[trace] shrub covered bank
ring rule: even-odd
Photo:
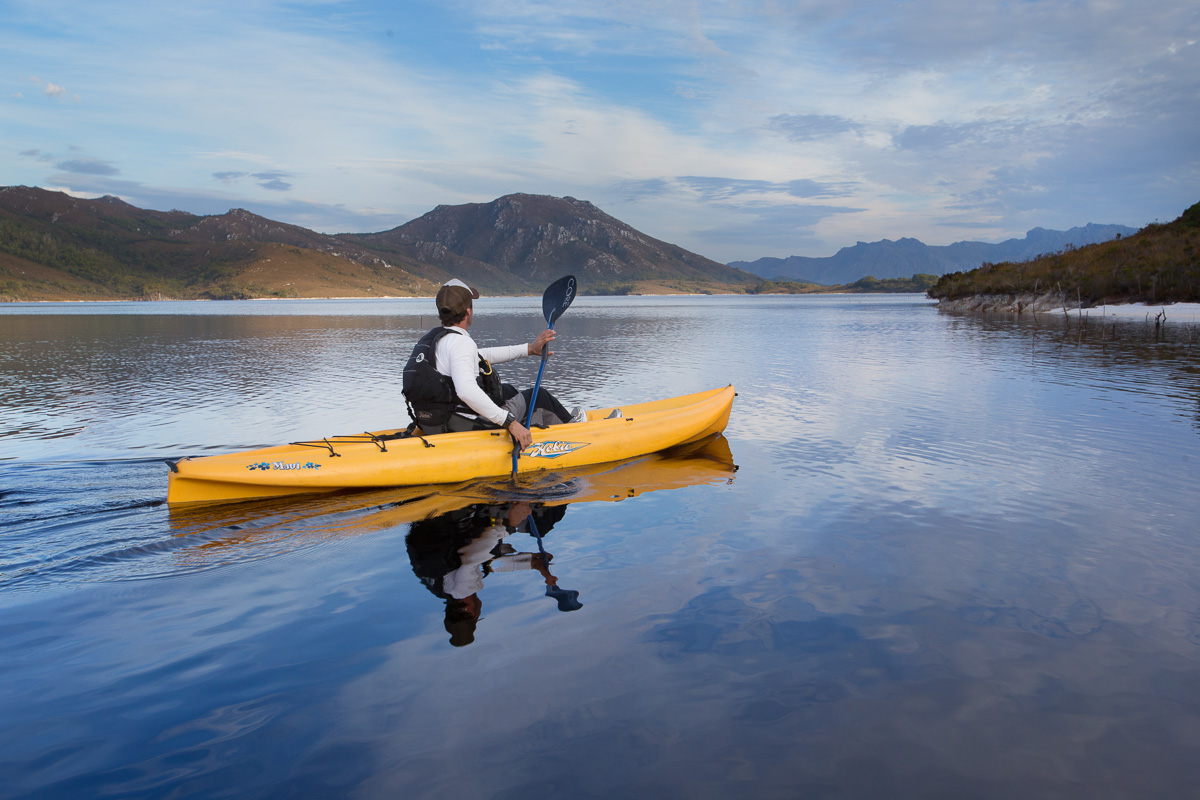
[[[980,309],[1038,311],[1132,302],[1163,303],[1200,301],[1200,203],[1196,203],[1170,224],[1151,224],[1134,235],[1109,242],[1069,249],[1020,263],[984,264],[976,270],[944,274],[927,293],[945,306]]]

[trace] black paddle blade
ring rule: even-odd
[[[557,319],[562,315],[572,302],[576,294],[576,278],[572,275],[568,275],[552,283],[545,291],[543,295],[543,314],[548,324],[552,327]]]
[[[578,591],[572,590],[561,589],[556,586],[546,586],[545,596],[554,598],[558,604],[558,610],[564,612],[568,612],[581,609],[583,605],[578,599]]]

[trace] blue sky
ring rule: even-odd
[[[860,241],[911,236],[931,244],[1018,237],[1031,227],[1066,228],[1093,222],[1138,226],[1175,217],[1200,197],[1200,6],[1175,0],[1093,0],[1028,2],[761,0],[715,2],[468,0],[368,2],[315,0],[0,2],[0,185],[35,185],[87,196],[113,194],[141,207],[218,214],[237,207],[325,232],[386,231],[441,204],[485,202],[513,191],[578,197],[649,234],[721,261],[792,255],[824,256]]]

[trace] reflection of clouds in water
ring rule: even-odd
[[[1052,638],[1089,637],[1112,625],[1156,637],[1145,646],[1195,653],[1194,648],[1179,648],[1170,641],[1182,642],[1197,616],[1200,594],[1189,572],[1200,560],[1200,546],[1180,531],[1170,536],[1147,536],[1135,529],[1104,524],[1107,514],[1098,510],[1093,518],[1066,522],[1013,517],[943,514],[915,503],[890,506],[867,505],[823,522],[821,530],[809,536],[805,552],[783,560],[794,572],[791,589],[821,614],[910,613],[931,606],[940,607],[973,624],[1024,631]]]
[[[241,752],[268,752],[282,736],[309,772],[365,795],[630,795],[651,785],[682,796],[755,792],[768,796],[1187,796],[1200,778],[1193,745],[1200,644],[1197,459],[1192,459],[1195,357],[1177,343],[1088,341],[1019,321],[950,317],[901,300],[742,298],[720,300],[580,299],[561,323],[561,359],[549,365],[549,385],[564,397],[608,404],[732,382],[739,388],[728,437],[741,469],[731,485],[697,487],[573,509],[546,544],[565,584],[580,591],[586,607],[561,615],[534,574],[487,577],[476,641],[468,648],[449,648],[443,610],[406,564],[404,509],[372,497],[369,510],[322,511],[310,522],[297,510],[203,526],[193,520],[165,535],[160,463],[119,464],[128,486],[84,463],[51,480],[34,463],[8,473],[45,490],[22,510],[14,560],[37,562],[64,584],[156,573],[132,591],[80,596],[74,627],[57,616],[48,631],[76,644],[104,636],[138,653],[105,661],[148,676],[145,654],[180,648],[202,668],[84,697],[69,712],[96,731],[117,713],[191,716],[209,727],[257,722],[230,684],[281,699],[268,728],[229,743]],[[398,367],[432,318],[408,312],[394,317],[143,323],[146,335],[126,336],[129,366],[113,344],[42,350],[82,375],[47,383],[62,400],[113,371],[122,388],[95,393],[121,446],[219,438],[277,441],[326,429],[331,418],[377,420],[397,399]],[[539,329],[536,298],[491,302],[477,332],[487,342],[529,339]],[[191,750],[162,745],[155,766],[190,755],[210,769],[240,765],[199,735]],[[43,647],[44,667],[60,687],[96,680],[85,659],[65,659]],[[0,345],[8,353],[54,337],[48,328]],[[189,575],[168,577],[159,565],[186,557]],[[532,380],[537,362],[514,363],[514,381]],[[118,744],[140,754],[133,728],[118,729]],[[47,754],[35,742],[15,756],[24,763]],[[20,634],[30,653],[44,631],[30,626]],[[73,482],[90,487],[77,504],[68,499]],[[211,409],[188,408],[199,391]]]
[[[625,788],[622,774],[687,790],[726,785],[750,768],[757,786],[837,785],[848,791],[873,774],[875,796],[903,796],[902,786],[945,785],[962,797],[1118,790],[1135,794],[1141,777],[1114,764],[1162,766],[1164,787],[1183,792],[1182,735],[1157,726],[1195,703],[1188,676],[1194,674],[1196,652],[1182,641],[1165,650],[1150,621],[1178,607],[1196,607],[1196,588],[1180,582],[1158,598],[1134,598],[1103,574],[1062,574],[1082,553],[1112,569],[1122,569],[1125,549],[1115,541],[1106,552],[1069,529],[1031,531],[1023,521],[978,523],[917,506],[874,505],[824,521],[813,530],[788,531],[797,519],[753,531],[669,524],[651,508],[637,513],[658,523],[633,541],[617,530],[631,519],[617,507],[588,527],[622,551],[638,544],[673,543],[613,564],[622,592],[602,584],[589,588],[591,614],[575,615],[553,636],[553,646],[529,654],[508,637],[475,645],[492,648],[485,659],[450,665],[428,644],[393,648],[387,668],[348,686],[336,702],[350,711],[354,726],[390,743],[371,788],[429,793],[448,788],[458,753],[471,753],[474,767],[462,786],[487,792],[529,786],[527,775],[513,773],[510,746],[540,753],[539,780],[611,795]],[[549,633],[544,616],[528,605],[496,609],[488,624],[539,638]],[[443,669],[473,676],[447,694],[425,692],[405,677]],[[443,721],[417,739],[406,721],[414,716]],[[1142,554],[1147,564],[1167,556],[1171,547],[1158,544]],[[741,569],[747,563],[781,565],[766,572]]]
[[[841,477],[845,492],[935,499],[952,507],[969,498],[967,507],[990,507],[1001,513],[1032,503],[1051,515],[1059,510],[1044,488],[1055,485],[1063,496],[1089,496],[1103,502],[1111,491],[1109,475],[1127,472],[1140,482],[1139,457],[1165,431],[1154,416],[1136,412],[1147,403],[1179,403],[1177,396],[1161,394],[1157,385],[1163,377],[1141,364],[1091,363],[1086,352],[1044,353],[1031,365],[1027,339],[1009,330],[992,338],[961,330],[969,321],[934,315],[909,320],[914,329],[897,341],[872,339],[870,352],[854,353],[857,341],[834,336],[820,353],[804,355],[825,381],[799,387],[790,396],[773,388],[738,403],[748,414],[731,420],[731,433],[762,440],[775,466],[804,477],[814,472]],[[1131,417],[1112,413],[1113,403],[1135,412]],[[921,351],[906,342],[916,335]]]
[[[748,706],[728,705],[721,713],[777,723],[773,737],[739,729],[736,739],[752,749],[779,747],[776,736],[805,752],[805,768],[821,762],[809,748],[830,744],[833,765],[858,756],[891,771],[954,772],[960,763],[972,783],[999,777],[989,759],[1014,759],[1071,752],[1074,773],[1105,769],[1134,714],[1147,720],[1174,716],[1173,703],[1196,703],[1182,675],[1195,672],[1196,649],[1183,638],[1171,644],[1164,632],[1184,633],[1196,621],[1197,589],[1186,581],[1166,579],[1155,597],[1138,596],[1139,585],[1113,579],[1129,567],[1129,542],[1113,540],[1099,546],[1062,526],[1032,530],[1022,522],[986,524],[936,516],[930,509],[874,506],[828,524],[793,557],[775,548],[745,554],[748,559],[789,565],[745,583],[711,587],[673,614],[663,615],[648,636],[668,663],[687,658],[713,662],[713,671],[731,670],[744,691],[723,694],[749,698]],[[1026,763],[1005,778],[1043,787],[1061,785],[1056,769]],[[833,709],[818,708],[804,690],[792,696],[764,691],[771,684],[826,687],[823,696],[837,698]],[[1132,559],[1148,570],[1180,551],[1159,541]],[[696,680],[674,690],[698,701],[710,676],[693,669]],[[1138,757],[1171,764],[1176,756],[1142,743]],[[894,748],[901,742],[921,741],[917,750],[900,757]],[[1188,547],[1186,563],[1197,564],[1195,547]],[[1094,565],[1090,571],[1072,568],[1080,561]]]

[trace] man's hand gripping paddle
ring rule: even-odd
[[[570,306],[576,294],[576,278],[569,274],[552,283],[544,292],[542,300],[543,314],[551,331],[556,321]],[[548,345],[542,348],[541,361],[524,423],[526,428],[530,428],[534,409],[538,396],[541,381],[548,357]],[[518,459],[520,454],[519,446],[515,439],[512,460],[512,480],[515,484],[517,480]]]

